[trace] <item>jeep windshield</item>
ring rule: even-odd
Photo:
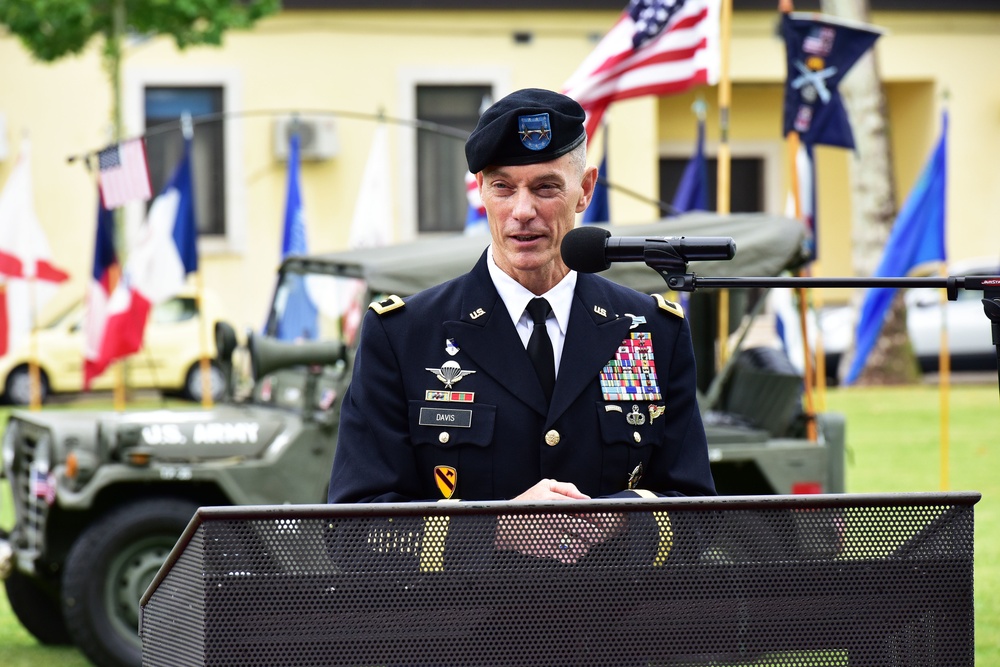
[[[285,340],[308,339],[338,339],[351,346],[360,318],[370,301],[391,294],[405,297],[463,274],[472,268],[490,242],[489,236],[456,235],[451,237],[431,237],[404,244],[287,258],[281,265],[265,334]],[[703,276],[774,276],[801,263],[807,233],[803,225],[791,219],[763,214],[738,214],[723,216],[712,213],[692,213],[647,224],[604,226],[615,236],[717,236],[733,238],[738,246],[733,260],[691,262],[688,271]],[[641,262],[619,262],[603,273],[606,277],[646,293],[665,292],[665,282],[659,274]]]
[[[365,309],[370,301],[365,281],[359,278],[331,274],[326,272],[311,272],[281,271],[274,295],[265,331],[267,336],[287,341],[316,340],[339,340],[351,345],[355,336]]]

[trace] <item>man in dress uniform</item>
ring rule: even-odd
[[[475,174],[489,221],[492,242],[469,273],[403,300],[395,296],[372,304],[365,317],[350,386],[344,399],[329,494],[332,503],[456,500],[567,500],[613,496],[633,487],[661,495],[714,495],[704,430],[696,401],[695,366],[690,331],[680,308],[657,295],[642,294],[595,275],[571,272],[561,259],[560,243],[592,198],[598,173],[586,164],[585,113],[578,103],[562,94],[526,88],[499,100],[484,113],[465,147],[470,172]],[[573,531],[574,538],[591,543],[601,542],[611,528]]]

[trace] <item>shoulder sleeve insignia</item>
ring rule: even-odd
[[[651,296],[655,299],[659,308],[672,314],[682,319],[684,318],[684,312],[682,307],[680,304],[666,300],[661,294],[652,294]]]
[[[396,295],[392,295],[381,301],[372,302],[368,307],[380,315],[382,315],[402,307],[405,305],[403,299]]]

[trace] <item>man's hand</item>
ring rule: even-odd
[[[581,500],[590,499],[590,495],[582,494],[574,484],[570,483],[547,479],[543,479],[533,486],[513,499],[514,500],[560,500],[577,499]]]
[[[498,517],[495,545],[498,550],[511,550],[537,557],[552,558],[564,563],[574,563],[586,555],[591,547],[609,539],[624,529],[625,519],[624,515],[602,514],[542,514],[506,515]],[[580,492],[574,484],[544,479],[518,496],[513,500],[587,500],[589,496]]]

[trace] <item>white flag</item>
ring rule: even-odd
[[[376,128],[355,206],[349,238],[349,247],[353,249],[386,245],[392,241],[393,233],[392,193],[389,175],[390,165],[387,126],[383,123],[379,123]]]

